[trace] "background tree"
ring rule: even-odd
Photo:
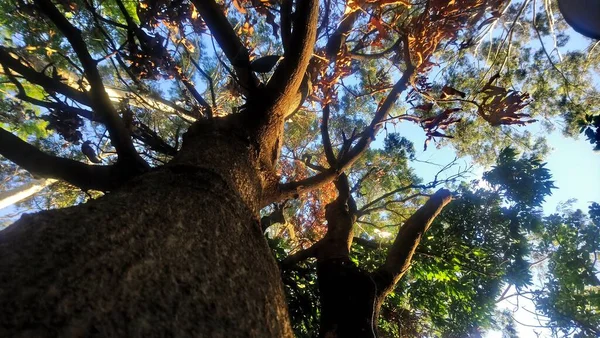
[[[517,157],[513,149],[505,149],[495,167],[483,175],[486,181],[460,185],[454,199],[435,219],[415,250],[410,269],[382,302],[379,320],[379,332],[381,337],[415,336],[468,337],[479,336],[490,329],[502,329],[507,336],[516,336],[515,325],[523,320],[509,310],[499,313],[499,303],[518,304],[519,300],[530,303],[531,316],[539,322],[538,329],[546,328],[549,333],[593,337],[597,335],[598,284],[596,263],[598,226],[595,217],[597,206],[592,204],[589,215],[566,208],[565,213],[544,217],[539,207],[553,187],[548,171],[537,158]],[[294,330],[299,337],[310,337],[318,327],[328,327],[323,322],[327,309],[323,299],[323,269],[329,277],[341,269],[330,263],[326,270],[322,268],[324,242],[331,240],[340,222],[333,222],[328,208],[327,234],[319,241],[282,260],[284,278]],[[401,226],[395,240],[389,231],[399,227],[392,218],[373,216],[389,213],[389,208],[370,208],[370,200],[359,200],[357,210],[373,209],[367,213],[358,212],[356,231],[348,241],[353,243],[340,280],[335,286],[352,300],[367,298],[371,289],[351,281],[370,276],[376,281],[379,270],[396,246],[398,238],[406,238],[410,218]],[[398,202],[397,214],[412,210],[404,201],[416,198],[415,191],[427,194],[426,185],[416,185],[409,188],[397,189],[382,206]],[[272,242],[279,257],[285,257],[286,250],[297,250],[298,241],[286,234],[287,229],[283,232],[271,232]],[[354,318],[347,325],[359,325],[360,321],[350,299],[344,305],[352,315],[346,314],[345,318]],[[364,218],[370,215],[371,230],[364,225]],[[289,217],[287,223],[298,222],[297,218]],[[329,207],[335,207],[336,200]]]
[[[3,3],[2,32],[5,38],[0,50],[3,104],[0,154],[35,177],[57,179],[85,192],[61,193],[65,205],[80,203],[103,193],[103,197],[76,207],[30,214],[0,233],[0,292],[3,335],[76,335],[87,334],[140,336],[170,334],[177,335],[283,337],[292,335],[279,272],[260,230],[280,219],[287,202],[296,206],[305,245],[315,241],[321,267],[322,332],[343,335],[346,329],[373,335],[377,315],[356,320],[357,329],[338,325],[353,305],[358,314],[377,313],[407,270],[420,238],[450,198],[449,190],[440,190],[425,202],[419,189],[436,187],[442,180],[423,185],[406,168],[411,152],[410,141],[390,135],[384,151],[369,150],[377,132],[398,121],[416,122],[428,137],[424,146],[446,140],[484,164],[509,142],[537,151],[513,127],[530,124],[538,112],[527,94],[508,85],[502,67],[488,66],[489,72],[458,63],[451,78],[434,76],[443,64],[452,64],[453,57],[475,60],[479,49],[462,49],[512,13],[509,1],[422,1],[214,1],[64,2],[16,0]],[[373,278],[349,264],[354,218],[376,230],[381,220],[407,221]],[[356,276],[363,295],[376,301],[364,307],[336,287],[347,272]],[[468,147],[470,135],[479,135],[470,141],[487,141],[480,147]],[[473,132],[501,130],[504,137]],[[416,199],[400,214],[397,205]],[[406,90],[406,106],[395,105]],[[398,201],[396,193],[418,194]],[[573,100],[584,99],[590,92],[582,90]],[[315,231],[329,215],[328,228]],[[260,224],[259,211],[265,207],[264,222]],[[524,253],[515,248],[516,263]],[[511,235],[520,243],[519,229]],[[471,74],[469,78],[458,78],[457,73]],[[297,260],[295,253],[283,262]],[[358,205],[350,208],[355,194]]]

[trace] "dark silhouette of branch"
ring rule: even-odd
[[[362,216],[378,211],[385,210],[389,210],[388,207],[389,205],[397,203],[405,203],[415,198],[425,196],[429,196],[431,195],[420,193],[416,193],[400,199],[388,201],[384,203],[380,206],[368,208],[369,209],[362,208],[360,212],[356,213],[358,217]]]
[[[383,200],[394,195],[394,194],[405,191],[410,189],[414,189],[422,187],[419,185],[411,184],[409,185],[400,187],[382,195],[379,197],[361,207],[358,211],[358,215],[361,216],[365,214],[366,214],[366,210]]]
[[[358,50],[356,49],[350,52],[350,54],[353,59],[360,60],[367,60],[378,59],[382,57],[384,57],[388,54],[392,52],[399,47],[402,41],[401,39],[397,39],[396,42],[389,47],[382,51],[374,53],[366,54],[358,53]]]
[[[459,171],[458,173],[451,175],[445,179],[439,179],[439,175],[445,171],[451,168],[455,165],[457,158],[454,158],[451,162],[443,166],[435,175],[433,180],[426,184],[411,184],[397,188],[376,198],[363,206],[358,210],[357,215],[359,217],[384,208],[391,203],[401,203],[418,196],[426,196],[426,194],[415,194],[400,200],[389,201],[380,207],[373,207],[378,203],[398,193],[412,189],[418,189],[422,190],[431,189],[445,183],[449,183],[463,177],[466,171]]]
[[[4,129],[0,128],[0,154],[37,177],[50,178],[59,179],[85,190],[93,189],[94,190],[107,191],[112,190],[121,185],[127,178],[126,171],[120,170],[119,165],[103,166],[86,164],[76,161],[47,154],[17,137]]]
[[[25,89],[21,83],[16,79],[8,68],[5,68],[5,73],[9,79],[17,88],[18,94],[17,92],[16,98],[33,104],[42,107],[49,109],[60,110],[70,112],[94,122],[105,123],[101,116],[91,111],[77,107],[73,107],[61,102],[52,102],[36,99],[28,96]],[[132,137],[148,145],[153,150],[167,155],[174,156],[178,150],[167,143],[157,134],[150,128],[139,121],[136,131],[132,133]]]
[[[379,169],[376,167],[371,167],[362,177],[357,180],[353,187],[352,187],[350,192],[353,193],[359,191],[360,188],[363,182],[373,173]]]
[[[202,106],[203,106],[205,111],[208,118],[212,118],[213,116],[212,109],[210,105],[204,99],[191,82],[191,81],[181,74],[178,74],[177,78],[178,77],[195,100]]]
[[[354,237],[353,239],[353,243],[355,243],[365,248],[372,249],[377,249],[389,247],[389,244],[386,244],[370,240],[360,237]]]
[[[293,254],[288,256],[280,262],[280,268],[283,270],[288,270],[292,268],[299,263],[307,259],[312,258],[316,256],[319,249],[322,246],[321,241],[319,241],[308,248],[300,250]]]
[[[203,70],[195,59],[194,59],[186,48],[186,52],[187,52],[191,62],[195,67],[208,82],[209,84],[209,89],[211,93],[211,97],[212,105],[215,106],[216,104],[216,96],[214,86],[214,82],[211,76]]]
[[[361,11],[355,11],[344,16],[334,33],[330,35],[325,48],[327,57],[330,61],[334,61],[337,54],[341,49],[344,44],[348,33],[352,28],[354,24],[357,20]]]
[[[185,87],[192,96],[204,109],[207,118],[213,118],[212,108],[201,95],[187,76],[177,69],[174,70],[174,75],[178,80],[182,82]],[[138,26],[128,12],[121,0],[117,0],[117,4],[119,8],[126,20],[130,34],[134,35],[142,45],[147,43],[151,39],[149,35]],[[167,58],[174,62],[165,47],[159,44],[155,45],[152,46],[161,50],[162,57]],[[199,119],[199,115],[194,118]]]
[[[50,0],[36,0],[35,3],[39,10],[49,18],[62,33],[69,42],[82,65],[86,77],[90,85],[89,95],[91,99],[90,105],[96,113],[101,116],[108,130],[111,141],[116,150],[120,160],[131,164],[141,170],[148,168],[148,164],[139,156],[132,142],[130,134],[123,123],[105,90],[102,78],[97,67],[97,63],[92,57],[82,36],[81,31],[70,23],[66,18],[54,5]]]
[[[292,28],[292,23],[291,21],[293,0],[283,0],[281,3],[281,12],[280,16],[281,20],[281,37],[284,50],[286,50],[290,44]]]
[[[61,82],[59,79],[50,77],[24,64],[18,59],[10,55],[9,50],[4,47],[0,47],[0,62],[3,66],[12,70],[17,73],[28,81],[32,83],[43,87],[46,91],[59,93],[64,96],[85,105],[90,106],[92,101],[86,93],[71,87]]]
[[[248,91],[253,91],[256,87],[258,83],[258,78],[250,71],[250,62],[248,50],[242,43],[224,14],[219,4],[214,0],[192,0],[192,2],[200,14],[200,15],[210,30],[212,34],[230,62],[233,66],[241,86]]]
[[[138,122],[135,129],[132,133],[132,137],[142,142],[146,145],[152,150],[166,155],[174,156],[178,153],[177,149],[165,141],[153,130],[148,126],[140,122]]]
[[[286,203],[284,201],[283,203],[274,205],[273,211],[268,215],[261,217],[260,221],[263,232],[273,225],[277,223],[281,223],[282,224],[286,222],[284,211]]]
[[[330,114],[330,106],[326,105],[323,109],[323,116],[321,125],[320,130],[321,128],[321,134],[324,151],[328,162],[331,168],[337,168],[337,160],[334,153],[329,134],[328,125]]]

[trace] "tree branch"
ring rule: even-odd
[[[319,9],[319,0],[305,0],[297,3],[295,14],[294,27],[290,39],[290,43],[285,52],[283,60],[280,62],[267,86],[272,94],[270,103],[275,106],[289,104],[288,100],[293,96],[297,95],[305,75],[309,62],[312,57],[316,41]]]
[[[42,87],[48,92],[56,92],[61,94],[68,98],[90,107],[92,101],[86,93],[75,89],[63,83],[58,79],[47,76],[41,72],[38,71],[25,65],[18,59],[11,56],[8,50],[4,47],[0,46],[0,63],[5,67],[11,69],[23,77],[28,81]]]
[[[92,111],[70,106],[64,103],[58,102],[50,102],[36,99],[28,96],[24,87],[11,73],[10,69],[5,68],[5,72],[10,81],[17,87],[18,92],[16,98],[47,109],[61,110],[70,112],[92,121],[100,123],[104,123],[102,117]],[[167,143],[158,135],[143,123],[139,122],[136,131],[131,135],[136,139],[144,143],[153,150],[167,155],[174,156],[178,150]]]
[[[333,151],[333,149],[330,138],[328,128],[328,123],[330,115],[330,106],[326,105],[323,109],[323,116],[321,126],[321,133],[323,146],[326,158],[331,168],[337,168],[337,161]]]
[[[381,127],[381,123],[388,115],[395,102],[399,96],[407,87],[416,69],[409,63],[406,70],[401,78],[394,86],[393,88],[377,111],[371,123],[363,133],[363,135],[354,147],[349,151],[340,159],[338,159],[338,167],[330,169],[303,180],[281,184],[278,188],[278,192],[272,197],[273,201],[290,198],[294,198],[303,193],[320,187],[337,177],[338,173],[344,171],[352,165],[368,147]]]
[[[4,129],[0,128],[0,154],[37,177],[59,179],[85,190],[94,189],[92,190],[108,191],[116,188],[131,176],[125,175],[125,171],[121,170],[118,165],[107,166],[89,165],[76,161],[47,154],[17,137]]]
[[[354,237],[353,239],[353,243],[355,243],[365,248],[372,249],[376,249],[385,248],[389,247],[389,244],[385,243],[378,242],[370,240],[360,237]]]
[[[326,55],[329,61],[333,61],[340,50],[344,44],[348,33],[358,18],[361,11],[357,10],[350,13],[344,16],[333,34],[329,38],[326,45]]]
[[[286,203],[284,201],[283,203],[274,205],[274,210],[268,215],[261,217],[260,221],[263,232],[267,230],[271,226],[276,223],[280,223],[284,224],[286,221],[284,211]]]
[[[381,129],[383,122],[388,115],[401,93],[405,90],[414,74],[415,68],[409,63],[407,63],[407,68],[403,74],[403,75],[394,86],[375,114],[374,118],[372,119],[371,123],[363,133],[362,136],[357,143],[348,153],[342,161],[349,164],[353,163],[368,147],[374,139],[376,134]],[[408,50],[408,45],[404,47]]]
[[[23,184],[16,188],[6,191],[0,192],[0,209],[13,205],[21,201],[31,197],[33,195],[56,182],[56,179],[34,179],[29,182]]]
[[[90,103],[94,111],[101,116],[108,130],[111,141],[119,156],[120,160],[132,164],[140,170],[147,169],[148,165],[138,154],[133,144],[129,133],[106,92],[101,75],[97,68],[97,63],[92,57],[83,38],[80,30],[71,24],[53,4],[50,0],[36,0],[35,3],[43,14],[47,16],[63,34],[69,42],[80,61],[83,67],[85,76],[90,84],[89,96],[92,100]]]
[[[364,211],[381,201],[395,194],[406,190],[416,188],[420,186],[412,184],[411,184],[409,185],[400,187],[382,195],[381,196],[366,204],[359,209],[358,212],[359,215],[364,215],[365,213]]]
[[[192,2],[209,28],[211,32],[233,67],[242,87],[249,91],[253,91],[258,84],[258,80],[255,75],[251,72],[250,67],[249,54],[247,49],[242,43],[220,7],[215,0],[192,0]]]
[[[281,11],[280,17],[281,25],[281,37],[283,46],[285,52],[290,44],[292,28],[291,18],[292,16],[292,10],[293,0],[283,0],[280,7]]]
[[[440,189],[420,208],[408,219],[400,229],[392,245],[387,254],[386,261],[381,267],[377,269],[376,274],[384,277],[382,283],[378,289],[383,296],[388,291],[393,287],[409,268],[412,258],[423,235],[428,229],[435,218],[440,213],[444,206],[448,204],[452,198],[451,192],[445,189]]]
[[[132,137],[142,142],[146,145],[152,150],[166,155],[174,156],[178,153],[177,149],[169,144],[164,140],[153,130],[148,126],[140,122],[136,125],[136,129],[132,133]]]
[[[308,249],[303,249],[287,257],[280,262],[280,266],[281,270],[287,270],[292,268],[299,263],[309,258],[315,257],[320,247],[322,246],[321,241],[320,241],[307,248]]]
[[[385,202],[382,206],[372,207],[367,209],[363,207],[358,213],[357,211],[357,217],[363,216],[378,211],[382,210],[386,210],[391,211],[388,207],[390,204],[399,203],[405,203],[408,201],[417,197],[425,196],[429,196],[429,195],[421,193],[417,193],[413,194],[398,200],[393,200]]]
[[[351,189],[350,193],[358,192],[363,182],[374,172],[379,169],[376,167],[371,167],[363,176],[356,181],[354,185]]]

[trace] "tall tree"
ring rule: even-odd
[[[498,76],[483,75],[477,85],[461,87],[434,83],[426,77],[444,59],[446,47],[468,39],[498,21],[508,4],[503,0],[415,1],[274,0],[270,1],[237,0],[220,2],[214,0],[110,2],[85,1],[16,0],[3,2],[2,32],[5,38],[0,53],[3,82],[0,139],[0,155],[37,177],[56,179],[84,190],[102,191],[105,196],[78,206],[27,215],[0,233],[0,335],[5,336],[158,336],[167,335],[289,337],[292,333],[279,270],[261,231],[272,218],[265,216],[261,228],[260,209],[321,189],[334,196],[331,181],[337,185],[338,196],[328,202],[331,227],[319,246],[323,298],[322,334],[347,335],[351,331],[373,334],[375,317],[362,317],[351,327],[340,327],[341,319],[362,300],[350,301],[335,286],[347,265],[352,219],[349,186],[343,173],[359,162],[388,121],[410,121],[421,125],[429,142],[450,139],[463,121],[481,121],[491,128],[531,124],[528,94],[497,84]],[[438,213],[450,201],[450,191],[440,190],[410,216],[376,276],[374,293],[367,294],[376,304],[355,314],[378,313],[383,299],[407,270],[417,244]],[[302,159],[302,171],[279,160],[281,155]],[[395,104],[409,87],[406,100],[415,107],[409,112]],[[43,141],[44,127],[56,133]],[[362,286],[366,280],[360,276],[355,282]]]

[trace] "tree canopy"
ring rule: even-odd
[[[184,0],[96,1],[9,0],[0,4],[0,174],[2,190],[8,191],[33,182],[41,187],[18,207],[42,210],[77,205],[116,191],[128,182],[164,166],[179,155],[189,133],[216,125],[236,135],[237,116],[244,116],[242,128],[269,139],[257,156],[269,187],[256,204],[261,207],[261,226],[280,264],[294,330],[299,337],[316,335],[322,315],[337,296],[327,288],[327,280],[339,286],[339,276],[348,276],[347,293],[365,294],[380,315],[377,329],[381,337],[426,336],[455,337],[476,336],[495,328],[508,337],[516,336],[514,313],[501,310],[502,304],[520,299],[534,304],[530,314],[555,336],[597,337],[600,333],[600,296],[597,255],[600,250],[600,205],[593,203],[588,213],[566,207],[554,215],[542,215],[541,204],[555,187],[542,158],[550,149],[545,139],[535,135],[558,128],[569,138],[582,133],[596,149],[600,148],[599,42],[575,36],[559,13],[556,1],[458,0],[454,1],[366,0]],[[471,181],[470,169],[455,162],[444,164],[429,183],[413,168],[418,152],[443,147],[487,169],[481,180]],[[417,145],[402,130],[406,124],[418,125],[427,140]],[[374,295],[366,295],[371,280],[376,285]],[[286,121],[280,125],[264,121]]]

